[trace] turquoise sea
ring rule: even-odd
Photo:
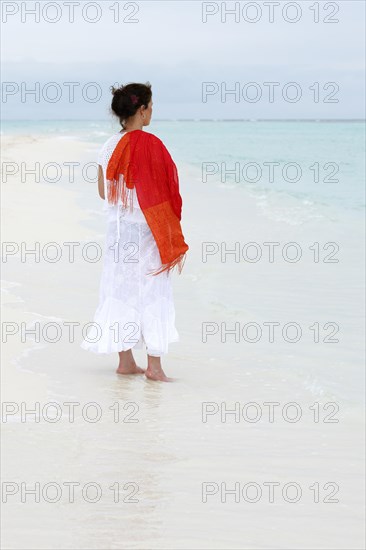
[[[272,196],[283,200],[290,199],[292,203],[298,202],[302,207],[335,208],[343,210],[355,217],[363,214],[365,203],[365,125],[363,121],[226,121],[203,120],[199,121],[190,120],[173,121],[154,120],[146,130],[159,136],[167,146],[176,162],[188,164],[196,168],[199,178],[208,183],[215,181],[223,185],[242,185],[260,199]],[[118,122],[106,119],[102,121],[75,120],[3,121],[1,134],[40,134],[59,135],[102,144],[109,136],[120,129]]]

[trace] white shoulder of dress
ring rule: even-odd
[[[97,160],[98,164],[102,165],[106,163],[107,159],[109,160],[110,157],[113,151],[120,139],[121,139],[122,135],[118,132],[119,133],[114,134],[107,139],[101,146],[97,154]]]
[[[122,135],[119,131],[118,133],[114,134],[108,138],[104,144],[104,147],[108,147],[109,144],[118,142],[122,136],[123,134]]]

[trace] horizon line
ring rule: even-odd
[[[272,118],[213,118],[155,118],[154,121],[159,122],[365,122],[366,118]],[[29,122],[45,122],[49,121],[70,122],[108,122],[108,119],[103,118],[99,119],[79,118],[81,119],[73,118],[66,119],[64,118],[60,119],[56,118],[36,119],[30,119],[20,118],[18,119],[11,118],[7,119],[2,119],[1,122],[20,122],[24,121]]]

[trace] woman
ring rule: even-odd
[[[132,83],[112,90],[113,96],[111,110],[120,120],[122,130],[108,139],[99,152],[98,161],[98,187],[101,198],[106,200],[107,220],[107,231],[98,307],[95,314],[93,328],[82,344],[83,348],[96,353],[119,353],[118,374],[144,374],[151,380],[168,381],[161,365],[161,356],[168,352],[168,344],[179,339],[175,324],[175,315],[171,282],[171,271],[176,265],[181,272],[188,246],[185,242],[180,225],[182,202],[180,195],[177,169],[169,153],[159,138],[141,130],[145,126],[149,126],[152,114],[152,93],[150,84]],[[132,348],[141,348],[143,343],[146,347],[148,364],[146,372],[137,366],[132,353]]]

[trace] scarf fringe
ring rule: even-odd
[[[164,272],[165,271],[170,271],[176,268],[178,269],[178,273],[181,274],[186,258],[187,255],[188,254],[184,253],[172,261],[166,264],[163,264],[161,267],[154,271],[148,272],[150,273],[147,274],[156,276],[157,275]]]
[[[115,179],[111,180],[107,180],[107,194],[108,202],[111,204],[117,205],[120,201],[124,208],[128,208],[131,212],[133,209],[133,187],[128,186],[123,174],[119,174],[118,180]]]

